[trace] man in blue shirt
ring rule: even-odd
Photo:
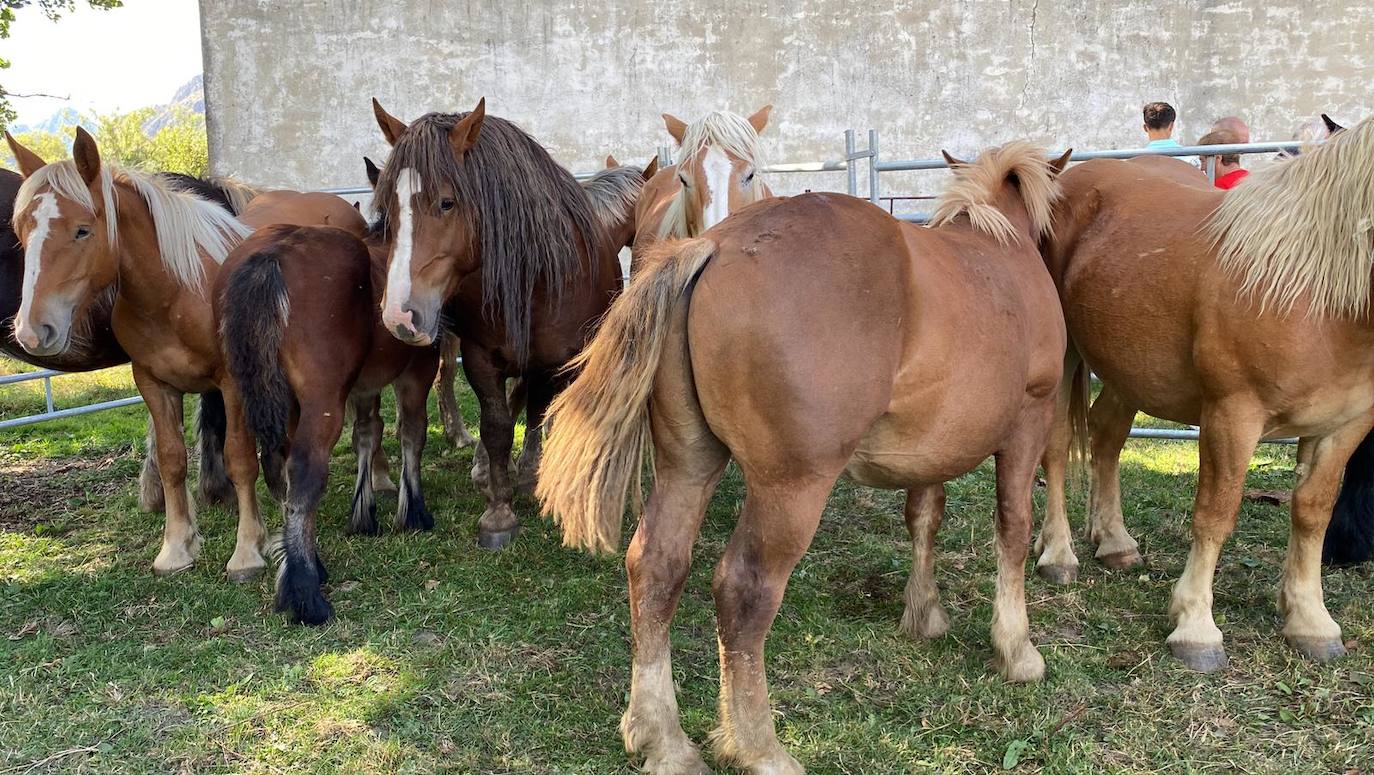
[[[1166,102],[1152,102],[1143,107],[1143,128],[1149,140],[1146,148],[1170,148],[1181,147],[1179,143],[1172,138],[1176,117],[1176,110]]]

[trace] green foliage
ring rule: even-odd
[[[56,22],[65,14],[74,11],[76,7],[76,0],[0,0],[0,39],[10,38],[11,32],[11,25],[15,20],[15,10],[37,6],[50,21]],[[18,118],[8,98],[10,93],[0,84],[0,130],[5,129]],[[122,0],[85,0],[92,9],[107,10],[122,7]],[[8,60],[0,56],[0,69],[9,68],[12,63]]]
[[[172,109],[169,119],[151,137],[144,128],[158,115],[158,108],[145,108],[125,113],[94,116],[95,130],[93,134],[103,158],[124,166],[153,171],[169,171],[203,177],[208,171],[208,148],[204,116],[181,105]],[[71,133],[59,134],[40,131],[31,131],[15,136],[21,143],[47,162],[69,158],[72,141]],[[4,163],[14,169],[16,163],[6,148]]]

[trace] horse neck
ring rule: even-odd
[[[136,189],[124,182],[116,182],[119,241],[116,249],[117,273],[120,299],[136,308],[153,308],[165,306],[170,296],[180,291],[180,284],[167,269],[163,262],[157,237],[156,227],[147,203]]]

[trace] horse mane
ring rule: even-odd
[[[182,191],[158,176],[103,163],[100,172],[100,189],[109,245],[113,251],[119,243],[116,183],[128,184],[144,199],[151,217],[163,266],[181,285],[193,290],[199,290],[204,280],[201,254],[221,264],[232,247],[252,231],[219,205],[188,192]],[[71,200],[94,214],[96,210],[91,192],[72,161],[64,160],[47,164],[25,180],[15,200],[15,217],[26,210],[41,187],[48,186],[61,197]]]
[[[765,166],[759,146],[757,132],[747,119],[737,114],[726,111],[713,111],[687,127],[680,145],[681,157],[678,166],[688,163],[713,145],[719,146],[721,150],[749,162],[757,169]],[[669,204],[660,227],[659,237],[663,238],[676,237],[683,238],[695,236],[688,233],[685,189],[681,189]],[[763,186],[762,178],[756,174],[751,184],[756,196],[760,194],[759,188]]]
[[[249,202],[261,193],[261,189],[251,186],[231,177],[200,177],[178,172],[159,172],[155,176],[177,190],[189,192],[220,205],[236,216],[240,215]]]
[[[938,198],[928,227],[934,228],[953,222],[959,215],[966,214],[974,228],[995,238],[999,243],[1010,244],[1019,241],[1020,237],[1005,214],[992,203],[1009,177],[1015,176],[1021,197],[1029,214],[1033,234],[1037,236],[1048,234],[1050,230],[1052,209],[1061,194],[1060,186],[1042,148],[1023,140],[1018,140],[983,151],[974,161],[951,167],[955,179]]]
[[[212,176],[206,179],[209,183],[219,189],[229,202],[231,212],[236,216],[242,213],[248,203],[262,193],[264,189],[246,183],[231,176]]]
[[[532,300],[536,283],[543,282],[551,305],[580,268],[578,239],[590,257],[595,255],[607,241],[587,195],[572,175],[556,163],[538,142],[510,121],[488,114],[483,120],[478,140],[459,161],[449,141],[449,131],[468,113],[429,113],[415,120],[398,139],[376,185],[373,201],[380,223],[373,229],[388,237],[394,220],[395,188],[401,171],[411,169],[420,177],[422,206],[428,207],[437,193],[448,186],[470,220],[481,265],[484,315],[504,321],[507,338],[518,363],[525,364],[529,353]]]
[[[632,165],[623,165],[618,167],[601,170],[581,184],[591,203],[594,215],[605,230],[609,231],[624,223],[635,207],[640,193],[646,182],[643,176],[643,169]]]
[[[1220,266],[1240,281],[1240,296],[1258,299],[1261,313],[1270,308],[1286,316],[1303,295],[1310,295],[1309,317],[1357,317],[1369,312],[1372,266],[1374,262],[1374,178],[1369,171],[1374,165],[1374,119],[1367,119],[1307,151],[1252,172],[1235,188],[1228,192],[1202,229],[1215,246]]]

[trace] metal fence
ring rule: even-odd
[[[768,165],[761,170],[769,174],[846,172],[846,192],[859,197],[861,167],[866,177],[866,197],[875,205],[887,200],[891,213],[897,201],[919,201],[926,197],[882,196],[881,174],[885,172],[938,170],[949,167],[943,158],[911,159],[886,159],[881,156],[879,132],[868,129],[866,147],[857,147],[857,132],[848,129],[844,134],[844,156],[838,159]],[[1085,161],[1093,159],[1126,159],[1142,156],[1211,157],[1213,162],[1218,155],[1281,154],[1299,152],[1303,144],[1295,141],[1202,146],[1076,151],[1070,157],[1071,161]],[[46,410],[41,413],[0,421],[0,430],[141,403],[141,397],[132,397],[65,409],[54,409],[50,379],[64,374],[53,370],[0,377],[0,386],[39,379],[44,381]],[[1197,440],[1198,429],[1165,429],[1132,427],[1131,437],[1178,440]],[[372,191],[367,185],[321,189],[361,206],[368,206]],[[928,221],[930,214],[922,212],[901,212],[893,216],[908,222],[921,223]],[[673,163],[673,148],[660,145],[657,156],[662,167]],[[574,173],[577,179],[586,180],[596,173]],[[1209,177],[1215,180],[1215,168],[1210,163],[1206,171]],[[1296,439],[1279,439],[1274,443],[1295,443]]]

